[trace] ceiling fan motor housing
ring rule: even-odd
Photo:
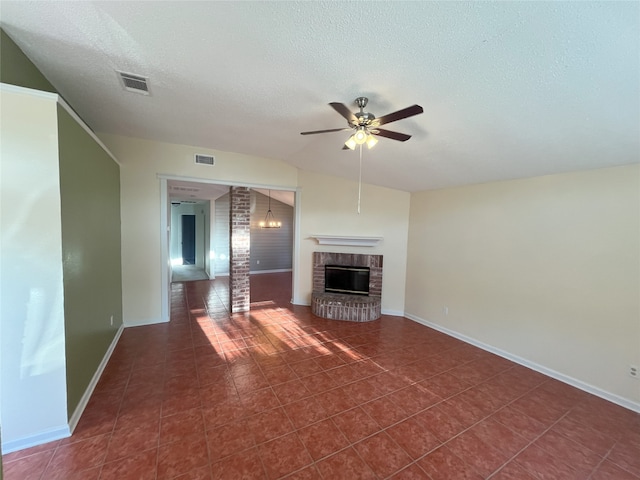
[[[355,127],[361,126],[366,127],[370,126],[375,118],[373,114],[367,112],[361,111],[354,114],[356,118],[357,122],[350,122],[350,126]]]
[[[359,107],[360,111],[354,114],[357,122],[349,122],[349,125],[354,128],[361,127],[369,127],[373,126],[372,123],[375,118],[373,114],[363,111],[368,102],[368,97],[358,97],[355,101],[356,105]]]
[[[357,97],[355,101],[356,104],[361,110],[366,107],[366,106],[368,102],[368,98],[366,97]]]

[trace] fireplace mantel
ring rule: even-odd
[[[310,237],[317,240],[318,244],[323,245],[357,246],[365,246],[370,247],[377,246],[380,241],[382,241],[383,237],[357,236],[348,236],[326,235],[313,235]]]

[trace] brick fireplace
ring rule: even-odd
[[[325,252],[313,252],[313,287],[311,307],[313,313],[324,318],[342,320],[362,322],[375,320],[381,316],[381,304],[383,261],[382,255],[353,254]],[[330,293],[325,292],[325,265],[334,265],[369,268],[369,296]]]

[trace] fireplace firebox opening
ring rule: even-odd
[[[366,267],[335,265],[325,265],[325,292],[367,296],[369,295],[370,268]]]

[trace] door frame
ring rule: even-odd
[[[168,192],[168,180],[174,180],[205,184],[211,184],[275,190],[290,191],[294,193],[294,215],[292,257],[292,304],[299,296],[299,273],[300,237],[300,211],[301,189],[297,187],[269,184],[261,184],[241,182],[232,182],[219,180],[163,174],[157,174],[160,184],[160,202],[161,272],[161,322],[168,322],[170,318],[170,311],[171,267],[169,246],[170,226],[170,202]]]

